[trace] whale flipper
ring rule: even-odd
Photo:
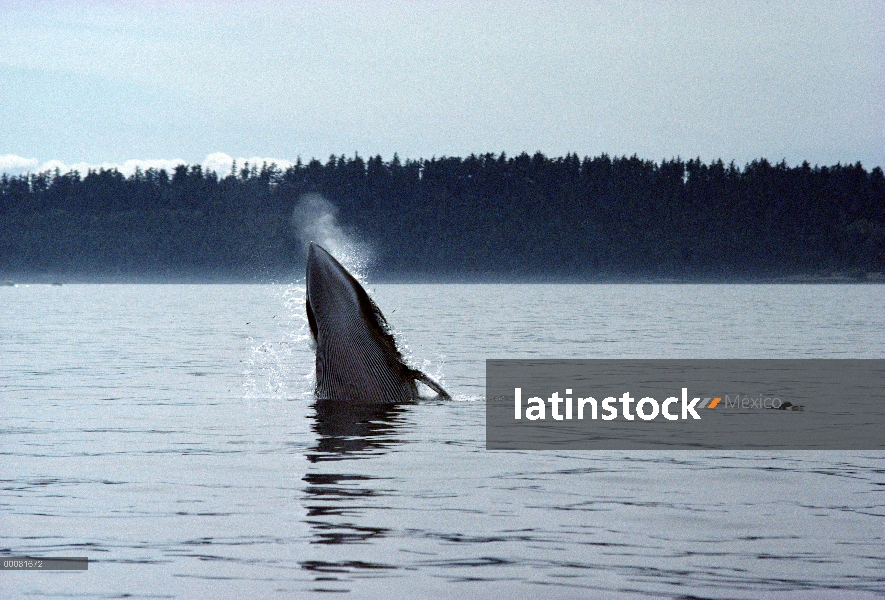
[[[414,381],[423,383],[437,394],[444,399],[451,399],[448,393],[435,381],[421,371],[413,369],[411,375]]]
[[[416,382],[420,381],[445,399],[451,398],[441,386],[422,372],[406,365],[383,314],[356,279],[330,254],[316,243],[311,242],[308,252],[306,283],[306,314],[316,348],[316,386],[315,395],[318,400],[333,400],[361,404],[375,404],[409,402],[418,399]]]

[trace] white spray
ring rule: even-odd
[[[316,193],[303,195],[293,210],[291,221],[292,229],[303,247],[305,255],[310,241],[318,243],[331,254],[350,272],[361,282],[365,281],[367,269],[371,261],[372,254],[368,245],[357,239],[355,235],[346,231],[337,223],[337,207]]]

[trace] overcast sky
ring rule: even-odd
[[[491,152],[597,155],[633,155],[656,160],[677,156],[744,162],[760,157],[791,163],[885,165],[885,2],[733,2],[494,1],[430,2],[315,2],[74,2],[0,3],[0,170],[20,172],[50,165],[118,165],[223,162],[230,157],[261,157],[292,161],[336,154],[411,158]]]

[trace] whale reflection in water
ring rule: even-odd
[[[397,426],[403,422],[405,406],[393,404],[351,406],[344,412],[337,402],[320,400],[315,403],[312,429],[317,433],[317,442],[312,452],[308,453],[307,457],[310,462],[332,461],[353,458],[364,452],[378,452],[397,443]]]

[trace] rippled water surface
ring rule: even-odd
[[[89,556],[88,572],[0,572],[0,598],[293,598],[320,592],[357,598],[548,597],[871,598],[885,596],[885,455],[880,452],[508,452],[484,450],[484,359],[489,358],[729,358],[885,357],[885,286],[550,285],[544,286],[375,285],[370,289],[414,363],[439,379],[457,400],[396,407],[361,425],[343,423],[312,408],[312,357],[303,316],[303,289],[296,286],[5,286],[0,293],[0,555]]]

